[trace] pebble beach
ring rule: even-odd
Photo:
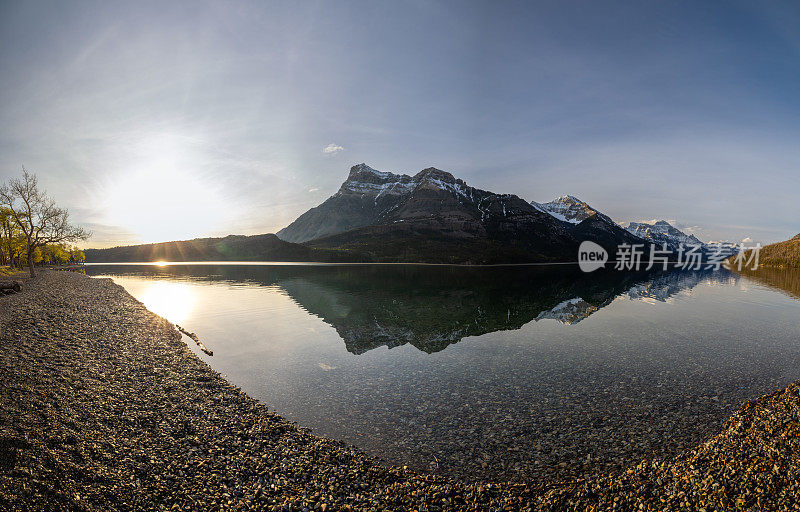
[[[188,349],[174,325],[152,313],[110,279],[92,279],[77,273],[45,271],[32,280],[23,280],[24,291],[0,299],[0,510],[611,510],[800,510],[797,472],[800,463],[800,388],[796,384],[746,404],[729,418],[721,430],[703,442],[672,457],[644,461],[609,473],[600,469],[583,477],[544,482],[468,482],[385,464],[344,443],[319,437],[275,414],[215,373]]]

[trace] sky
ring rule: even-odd
[[[706,241],[750,239],[768,244],[800,233],[800,4],[793,2],[632,1],[474,2],[310,2],[152,2],[0,1],[0,181],[19,175],[24,164],[76,222],[95,233],[82,247],[101,247],[202,237],[275,232],[337,191],[352,165],[363,162],[379,170],[410,174],[432,166],[451,172],[472,186],[543,203],[565,194],[575,195],[619,222],[665,219]]]

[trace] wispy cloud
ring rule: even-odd
[[[332,143],[323,148],[323,153],[330,154],[334,154],[343,151],[344,149],[342,146]]]

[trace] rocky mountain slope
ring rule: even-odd
[[[353,167],[338,192],[320,205],[306,212],[290,225],[278,232],[278,236],[287,241],[305,242],[308,246],[363,252],[376,261],[419,261],[445,263],[507,263],[543,261],[575,261],[578,244],[584,240],[592,240],[607,248],[612,255],[616,245],[622,241],[641,244],[641,239],[616,226],[610,219],[596,211],[569,222],[557,218],[540,206],[531,204],[512,194],[499,194],[471,187],[451,174],[434,168],[427,168],[413,176],[377,171],[363,163]]]
[[[574,224],[577,224],[594,215],[603,220],[609,223],[614,224],[613,220],[590,206],[585,202],[571,195],[565,195],[547,203],[538,203],[531,200],[532,205],[560,220]]]
[[[683,233],[662,220],[654,224],[632,223],[626,230],[607,216],[574,196],[564,196],[548,203],[528,202],[512,194],[500,194],[473,187],[449,173],[432,167],[423,170],[413,176],[379,171],[362,163],[353,167],[337,192],[318,206],[310,209],[275,235],[232,236],[86,251],[87,262],[248,260],[279,261],[421,262],[425,263],[490,264],[576,261],[578,246],[584,241],[592,241],[604,247],[612,260],[621,244],[666,243],[675,251],[680,244],[702,244],[696,237]]]
[[[666,221],[661,220],[653,223],[644,223],[630,222],[626,229],[631,233],[645,240],[658,246],[662,246],[666,244],[668,248],[677,251],[681,244],[688,248],[690,246],[700,246],[704,251],[708,247],[694,235],[689,235],[676,228]]]
[[[348,177],[337,192],[317,207],[310,209],[288,226],[277,232],[279,238],[292,242],[303,242],[341,233],[365,226],[390,224],[404,222],[424,222],[432,227],[449,228],[455,236],[468,236],[485,232],[487,224],[501,224],[513,218],[515,222],[538,221],[548,224],[549,230],[559,235],[563,227],[550,221],[549,217],[516,196],[508,194],[497,194],[471,187],[451,174],[434,168],[427,168],[412,176],[378,171],[362,163],[351,168]]]
[[[800,268],[800,233],[791,239],[762,247],[759,253],[759,265],[770,267],[787,267]]]

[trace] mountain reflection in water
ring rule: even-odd
[[[359,354],[383,346],[390,348],[409,344],[426,353],[438,352],[466,337],[519,328],[532,321],[551,319],[567,324],[577,323],[595,313],[619,297],[648,301],[665,301],[705,280],[724,282],[737,279],[735,275],[726,271],[675,271],[663,273],[638,273],[610,271],[586,274],[574,268],[526,266],[472,267],[413,265],[367,265],[237,266],[162,265],[156,266],[116,267],[115,274],[175,278],[191,280],[254,284],[280,288],[305,310],[334,327],[350,353]]]
[[[87,266],[87,274],[109,276],[158,313],[195,331],[215,355],[209,358],[187,340],[189,348],[225,377],[284,416],[322,435],[342,440],[392,463],[470,479],[550,480],[624,467],[647,457],[669,457],[711,435],[740,404],[800,378],[800,303],[750,278],[725,271],[652,273],[602,272],[583,274],[575,268],[523,266],[503,267],[465,267],[406,265],[180,265],[162,266]],[[790,288],[794,278],[780,273],[771,280]]]
[[[747,269],[742,270],[741,273],[751,279],[772,288],[781,290],[790,296],[796,298],[800,298],[800,268],[786,268],[764,267],[763,266],[754,271]]]

